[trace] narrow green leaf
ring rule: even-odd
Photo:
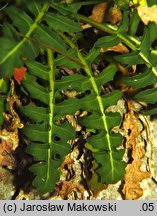
[[[87,127],[87,128],[100,129],[104,128],[104,123],[102,119],[102,116],[101,115],[97,113],[94,113],[86,117],[81,120],[81,123]],[[108,126],[108,131],[112,130],[113,127],[119,125],[121,121],[121,117],[119,113],[106,113],[106,118],[105,116],[106,120],[105,118],[106,123]]]
[[[141,56],[140,56],[138,52],[131,52],[127,54],[118,55],[114,57],[115,60],[125,65],[130,66],[131,66],[138,63],[138,64],[142,64],[145,63]]]
[[[91,146],[98,151],[95,152],[108,151],[110,150],[108,145],[108,141],[107,138],[108,140],[107,134],[106,132],[102,130],[99,134],[95,135],[92,135],[94,136],[88,138],[87,141],[90,145],[93,145]],[[122,140],[122,135],[118,134],[113,134],[109,135],[110,137],[110,138],[112,145],[112,150],[116,151],[116,148],[119,147],[122,142],[123,138]]]
[[[82,66],[77,63],[71,60],[65,56],[61,55],[58,55],[57,58],[55,58],[54,62],[56,66],[68,67],[66,68],[71,69],[75,69],[73,68],[77,69],[78,67],[78,69]],[[71,57],[77,61],[78,62],[80,61],[78,60],[76,51],[74,49],[70,49],[65,53],[70,57]]]
[[[41,194],[51,191],[55,188],[56,182],[58,182],[60,177],[60,171],[55,168],[60,165],[57,161],[52,161],[49,165],[45,162],[41,162],[33,165],[30,167],[30,171],[31,171],[36,174],[36,176],[33,182],[33,184],[37,189]],[[48,166],[51,171],[50,173],[48,169],[48,168]]]
[[[0,55],[0,64],[1,64],[3,63],[5,58],[8,54],[8,53],[12,51],[12,49],[16,46],[18,42],[10,39],[8,38],[0,37],[1,50]]]
[[[30,94],[31,97],[35,99],[37,99],[46,104],[50,103],[49,102],[49,99],[48,90],[44,88],[44,87],[40,85],[35,81],[32,78],[32,76],[28,76],[28,73],[26,79],[22,81],[22,84],[27,90]]]
[[[49,48],[53,48],[61,51],[66,51],[65,47],[65,43],[64,42],[58,35],[58,34],[50,30],[49,28],[42,25],[41,25],[39,26],[38,26],[36,30],[34,32],[34,36],[36,40],[42,43],[43,43],[43,47],[45,45],[51,47]]]
[[[45,124],[30,124],[28,125],[27,125],[22,129],[21,130],[31,141],[40,142],[48,142],[48,126],[47,128]]]
[[[1,96],[0,97],[0,128],[2,126],[4,122],[4,118],[3,113],[5,110],[5,105],[4,107],[5,99],[5,98]]]
[[[155,22],[150,22],[148,25],[148,29],[150,37],[149,39],[151,44],[155,41],[157,36],[156,37],[157,33],[157,24],[156,26]]]
[[[114,128],[112,127],[118,126],[121,122],[121,117],[120,113],[116,112],[115,113],[111,112],[107,112],[109,113],[106,113],[106,122],[108,126],[108,131],[110,131]]]
[[[61,90],[74,90],[72,89],[79,91],[84,90],[82,91],[87,90],[91,87],[91,86],[90,82],[88,78],[89,77],[86,77],[82,75],[78,74],[74,74],[74,75],[65,76],[60,79],[61,80],[56,80],[55,83],[55,89],[60,91]]]
[[[110,106],[117,104],[118,100],[120,100],[122,97],[122,92],[120,90],[116,90],[103,96],[102,97],[102,101],[104,108],[105,109],[109,107]]]
[[[100,53],[100,52],[99,48],[92,47],[89,51],[86,57],[85,58],[88,63],[89,64],[93,63],[96,58],[97,58]]]
[[[117,66],[116,68],[115,64],[111,64],[107,66],[99,75],[95,77],[95,80],[97,84],[97,86],[100,86],[112,80],[113,80],[113,78],[117,70]]]
[[[3,27],[3,36],[4,38],[8,38],[12,40],[18,41],[18,39],[15,28],[9,23],[8,22],[4,22]]]
[[[22,56],[26,58],[27,60],[31,61],[35,59],[39,54],[39,46],[35,43],[31,42],[30,40],[26,40],[25,42],[19,51],[20,56]]]
[[[144,101],[144,102],[153,104],[157,103],[157,88],[152,88],[154,89],[148,89],[141,92],[137,94],[136,94],[134,98],[139,101]]]
[[[75,131],[73,127],[67,122],[63,122],[65,123],[58,125],[60,126],[53,124],[53,128],[52,128],[54,136],[58,136],[60,138],[58,142],[62,143],[63,142],[67,142],[69,140],[74,138],[75,136]],[[70,130],[70,134],[69,132]]]
[[[133,36],[136,34],[140,21],[140,18],[136,10],[134,10],[130,18],[131,20],[130,21],[130,25],[128,26],[129,28],[129,34]]]
[[[0,68],[1,72],[0,74],[0,78],[8,78],[13,76],[13,71],[15,67],[19,67],[19,68],[23,66],[23,64],[24,64],[20,58],[20,57],[16,51],[15,53],[10,56],[11,57],[6,60],[3,59],[2,62],[3,60],[6,61],[1,64],[0,62]]]
[[[119,38],[117,36],[113,35],[114,36],[107,36],[99,38],[94,45],[94,47],[102,48],[106,49],[117,45],[121,42]]]
[[[61,32],[78,32],[83,30],[81,26],[77,23],[70,19],[62,15],[58,14],[50,13],[46,13],[44,17],[44,20],[46,20],[47,24],[52,27],[52,28]]]
[[[156,68],[157,63],[157,49],[153,49],[155,50],[152,50],[150,56],[150,60],[153,66]],[[157,69],[156,69],[156,70],[157,70]]]
[[[151,47],[150,34],[149,30],[146,26],[145,29],[145,31],[143,36],[140,48],[140,52],[149,59],[150,47]]]
[[[47,161],[48,155],[48,151],[49,147],[50,147],[48,143],[31,143],[27,148],[26,153],[27,151],[27,153],[32,155],[35,161]]]
[[[0,79],[0,93],[5,93],[6,95],[8,88],[8,81],[4,79]],[[0,99],[2,97],[1,95]]]
[[[143,115],[149,115],[147,116],[156,115],[157,113],[157,108],[155,108],[142,112]]]
[[[73,4],[75,3],[71,4],[56,3],[52,3],[51,6],[62,14],[65,15],[71,15],[73,13],[78,13],[76,12],[80,9],[81,5],[77,4]]]
[[[127,32],[128,31],[129,21],[129,9],[128,11],[127,9],[123,11],[123,15],[122,22],[121,21],[120,25],[118,29],[118,32]]]
[[[21,33],[26,34],[29,29],[33,23],[33,21],[23,10],[19,9],[18,8],[14,6],[9,6],[11,7],[7,7],[6,6],[5,11],[8,15],[13,21],[13,25],[18,28],[18,29]]]
[[[120,180],[124,178],[124,176],[126,164],[125,162],[121,160],[122,156],[123,158],[124,150],[120,150],[118,151],[112,152],[112,162],[110,159],[110,151],[106,151],[102,152],[94,153],[93,154],[96,159],[98,163],[103,164],[103,166],[102,166],[95,171],[101,176],[101,182],[107,184],[113,184]],[[104,163],[105,160],[108,163]]]
[[[26,6],[29,11],[36,17],[38,16],[41,10],[43,2],[42,4],[42,1],[41,1],[32,0],[28,2]]]
[[[79,99],[75,98],[71,98],[67,100],[64,100],[63,102],[56,104],[55,108],[54,106],[54,111],[55,115],[57,114],[64,113],[65,115],[67,114],[71,115],[75,114],[75,113],[79,108],[80,110],[81,104],[77,104],[81,101]]]
[[[49,81],[49,68],[46,66],[40,63],[41,62],[34,61],[30,62],[32,61],[28,61],[25,63],[29,71],[29,75],[30,74],[43,79]]]
[[[151,71],[146,71],[148,72],[141,73],[131,77],[124,77],[123,80],[125,84],[131,87],[136,88],[142,88],[155,83],[157,82],[157,77],[152,73],[149,72]]]
[[[49,117],[48,114],[48,109],[43,107],[39,107],[32,104],[29,104],[25,106],[21,106],[20,109],[24,115],[25,115],[33,121],[39,123],[44,122],[42,121],[48,122]]]

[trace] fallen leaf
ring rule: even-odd
[[[105,16],[108,5],[108,4],[109,3],[106,2],[102,3],[95,5],[92,11],[92,15],[88,18],[90,18],[100,23],[101,23],[105,20]]]
[[[97,22],[102,23],[105,21],[107,6],[108,8],[108,3],[106,2],[98,4],[97,4],[93,7],[92,14],[92,15],[88,17],[90,18]],[[86,24],[82,26],[84,28],[82,29],[87,29],[92,27],[90,24]],[[99,31],[96,29],[93,30],[97,33]]]
[[[145,6],[140,6],[137,8],[138,12],[139,15],[141,19],[145,25],[148,25],[149,22],[155,22],[156,26],[157,24],[157,5],[153,5],[152,7],[148,7],[147,5]]]
[[[75,183],[71,180],[72,181],[60,181],[57,188],[56,189],[58,193],[61,197],[63,200],[67,199],[71,199],[69,198],[74,195],[72,195],[73,193],[76,194],[77,198],[77,199],[82,200],[84,199],[83,195],[85,190],[84,187],[79,184]]]
[[[105,49],[101,48],[100,51],[102,53],[104,53],[108,51],[113,51],[118,52],[124,54],[128,53],[130,51],[128,49],[124,44],[120,43],[118,45],[111,47],[107,49]]]
[[[8,126],[7,125],[7,130],[17,133],[16,132],[18,133],[18,129],[23,127],[24,126],[21,121],[18,114],[17,113],[15,109],[15,104],[20,105],[21,102],[20,101],[18,97],[15,93],[14,91],[15,85],[14,81],[15,80],[11,79],[11,96],[7,96],[7,100],[9,107],[9,113],[4,113],[4,116]]]
[[[19,100],[16,94],[15,96],[14,87],[14,81],[15,80],[11,79],[11,96],[8,96],[7,99],[9,107],[8,112],[3,114],[6,122],[7,128],[7,129],[5,128],[1,130],[0,131],[0,141],[1,139],[0,148],[0,165],[3,166],[9,166],[13,164],[14,162],[13,152],[16,150],[19,145],[18,129],[23,127],[23,125],[18,115],[15,110],[14,105],[16,102],[18,105],[19,101]]]
[[[123,128],[129,132],[128,136],[126,136],[126,148],[130,153],[129,159],[131,160],[128,164],[126,168],[125,177],[124,179],[125,181],[122,191],[124,195],[126,200],[136,200],[140,198],[143,194],[143,190],[140,186],[141,181],[149,177],[150,177],[150,172],[146,171],[148,170],[143,171],[141,167],[142,167],[144,163],[145,153],[145,146],[144,141],[142,142],[141,138],[141,134],[142,130],[139,124],[140,123],[138,118],[135,113],[135,108],[131,101],[129,101],[128,104],[128,113],[125,114],[124,122],[123,124]]]
[[[106,21],[108,21],[112,24],[115,25],[119,23],[122,19],[122,14],[120,10],[117,5],[114,5],[109,11],[107,15]]]
[[[13,146],[12,142],[4,140],[5,139],[1,139],[0,148],[0,166],[6,166],[11,168],[15,161],[13,155],[12,156],[13,149],[12,151]]]
[[[18,83],[20,86],[23,79],[24,77],[25,79],[27,68],[23,67],[20,68],[14,68],[14,78]]]

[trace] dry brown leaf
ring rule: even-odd
[[[12,165],[14,164],[14,160],[15,162],[13,155],[12,157],[12,152],[13,144],[10,142],[5,140],[1,140],[0,147],[0,166],[7,166],[12,167]]]
[[[129,102],[128,103],[128,112],[125,116],[123,127],[126,130],[130,131],[130,133],[126,138],[126,148],[131,151],[132,162],[127,165],[126,170],[125,177],[125,181],[123,189],[123,192],[126,200],[135,200],[139,198],[143,195],[143,191],[141,187],[140,186],[140,182],[144,179],[148,178],[150,176],[150,172],[146,171],[142,171],[141,168],[143,164],[143,160],[145,156],[145,147],[142,142],[140,137],[141,131],[142,130],[140,127],[138,117],[136,116],[134,111],[135,109],[131,101]]]
[[[118,52],[124,54],[128,53],[129,51],[127,47],[121,43],[119,43],[119,44],[110,48],[106,49],[101,48],[100,52],[103,53],[107,52],[108,51],[113,51]]]
[[[18,96],[14,95],[14,82],[15,81],[11,80],[11,84],[12,96],[8,96],[7,99],[9,106],[9,113],[4,113],[5,121],[6,119],[7,128],[5,129],[0,130],[0,137],[1,141],[0,146],[0,165],[3,166],[10,166],[14,164],[14,160],[13,153],[15,151],[19,144],[18,131],[18,129],[23,127],[23,124],[22,124],[20,119],[14,108],[14,104],[15,102],[19,102],[17,97]]]
[[[122,14],[120,10],[117,6],[118,5],[114,5],[110,10],[107,17],[106,21],[108,21],[113,24],[115,25],[119,23],[122,19]]]
[[[67,167],[73,165],[74,161],[71,157],[70,155],[67,155],[65,158],[64,162],[61,164],[60,169],[64,169],[67,165]]]
[[[104,22],[105,18],[106,11],[108,6],[108,4],[109,3],[106,2],[102,3],[95,5],[92,11],[92,15],[88,18],[90,18],[100,23]]]
[[[74,70],[70,69],[69,69],[66,67],[62,67],[62,68],[67,74],[72,75],[70,74],[75,74]]]
[[[102,3],[95,5],[92,11],[92,15],[88,17],[90,18],[97,22],[102,23],[106,21],[111,23],[114,24],[118,24],[122,19],[122,14],[119,8],[115,5],[109,10],[108,9],[108,4],[109,3],[106,2]],[[92,26],[88,24],[86,24],[82,26],[84,30],[85,29],[89,28]]]
[[[145,25],[148,25],[149,22],[155,22],[156,26],[157,24],[157,5],[153,5],[152,7],[144,6],[140,6],[137,8],[138,12],[139,15],[141,19]]]
[[[72,181],[60,181],[58,187],[56,189],[58,193],[61,197],[61,198],[65,200],[66,199],[72,199],[70,198],[71,196],[74,197],[75,195],[72,195],[75,193],[76,195],[77,197],[75,199],[83,200],[84,199],[83,195],[85,190],[84,187],[79,184],[75,183]]]
[[[92,15],[88,17],[90,18],[97,22],[102,23],[105,21],[106,12],[108,5],[108,4],[109,3],[106,2],[102,3],[95,5],[92,11]],[[82,26],[84,28],[82,29],[87,29],[93,27],[89,24],[86,24]],[[98,32],[97,28],[96,30],[95,28],[95,32]]]

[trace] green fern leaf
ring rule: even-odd
[[[132,36],[135,36],[136,33],[140,22],[140,18],[136,10],[134,10],[130,18],[130,25],[128,25],[129,30],[129,34]]]
[[[34,32],[34,38],[38,41],[44,44],[43,45],[43,46],[47,46],[48,48],[48,45],[51,49],[51,47],[57,50],[64,51],[66,51],[64,42],[58,35],[58,34],[52,31],[48,28],[42,25],[41,25],[37,27]]]
[[[129,9],[128,11],[127,9],[123,11],[123,18],[121,23],[120,24],[119,29],[118,27],[118,32],[120,32],[126,34],[124,33],[128,31],[129,21]]]
[[[67,4],[61,3],[63,4],[59,3],[60,4],[56,3],[51,3],[51,6],[62,14],[65,15],[71,15],[73,13],[78,13],[76,12],[80,9],[81,5],[82,4],[74,4],[76,3],[72,4]]]
[[[134,98],[139,101],[144,101],[144,102],[153,104],[157,103],[157,88],[152,88],[154,89],[148,89],[141,92],[137,94],[136,95]]]
[[[43,1],[39,1],[33,0],[31,2],[30,0],[28,4],[27,2],[27,8],[29,11],[30,12],[35,16],[33,17],[37,17],[39,15],[42,8],[43,3],[41,2]]]
[[[114,35],[112,36],[108,36],[102,37],[96,41],[96,44],[95,42],[94,47],[97,47],[106,49],[117,45],[121,42],[120,39],[116,38],[118,37]]]
[[[29,118],[32,123],[27,124],[21,131],[30,141],[32,143],[27,147],[27,152],[33,156],[36,163],[29,168],[35,174],[35,178],[32,184],[37,188],[40,193],[45,193],[54,190],[56,183],[59,179],[60,175],[59,167],[64,160],[65,157],[71,150],[70,144],[67,143],[67,141],[75,137],[75,132],[71,125],[67,122],[57,125],[55,121],[56,112],[55,111],[55,93],[58,89],[53,86],[55,86],[54,75],[54,69],[50,69],[50,64],[49,62],[49,67],[38,62],[26,62],[28,71],[26,79],[22,81],[22,85],[28,92],[31,98],[37,99],[39,104],[38,106],[32,103],[28,104],[29,105],[19,107],[21,113]],[[52,61],[52,56],[51,51],[48,51],[49,55],[50,62]],[[40,79],[44,81],[42,85],[36,82]],[[65,115],[64,109],[60,114]],[[47,82],[50,84],[47,86]]]
[[[119,55],[115,56],[114,59],[119,62],[123,64],[128,66],[129,67],[136,64],[138,61],[138,64],[143,64],[145,63],[141,56],[140,56],[138,52],[131,52],[131,53]]]
[[[4,118],[3,113],[5,110],[4,103],[5,105],[5,98],[1,96],[0,99],[0,114],[1,112],[0,117],[0,129],[1,127],[2,126],[4,122]]]
[[[23,106],[20,108],[23,114],[27,116],[29,118],[35,123],[40,123],[46,121],[44,122],[48,122],[49,117],[48,114],[49,113],[47,108],[43,107],[39,107],[32,104],[27,104],[29,105]]]
[[[82,28],[79,24],[68,18],[62,15],[58,14],[47,13],[44,17],[44,20],[46,20],[47,24],[52,27],[56,30],[63,32],[78,32],[82,30]]]
[[[125,162],[121,160],[124,154],[124,150],[120,150],[116,152],[109,150],[112,151],[112,160],[110,154],[108,151],[97,153],[93,153],[93,154],[96,159],[98,163],[102,164],[104,165],[96,170],[97,172],[101,177],[103,183],[109,184],[113,183],[113,184],[122,179],[123,179],[125,166],[126,166]],[[111,163],[104,164],[104,161],[111,161]]]
[[[111,93],[103,98],[100,94],[101,90],[100,91],[100,86],[101,86],[108,82],[112,80],[117,70],[116,66],[113,64],[109,64],[107,68],[105,68],[98,76],[94,76],[90,68],[82,54],[78,50],[78,57],[84,66],[83,70],[84,69],[86,73],[85,80],[88,76],[88,83],[89,87],[88,91],[91,93],[81,98],[72,98],[71,101],[67,100],[64,101],[60,104],[58,104],[56,109],[59,113],[58,107],[59,109],[62,104],[61,109],[67,105],[69,105],[69,109],[73,112],[71,113],[74,114],[76,106],[80,109],[89,111],[88,115],[80,120],[81,124],[82,124],[88,129],[96,129],[98,135],[102,131],[106,132],[106,137],[107,137],[105,146],[110,150],[106,151],[101,151],[101,149],[97,149],[97,142],[92,149],[96,149],[106,160],[100,160],[93,152],[93,156],[99,165],[99,169],[97,170],[100,177],[102,183],[109,182],[114,183],[123,178],[124,174],[124,167],[125,169],[124,163],[122,159],[122,155],[120,152],[120,157],[117,157],[119,150],[115,149],[112,152],[112,146],[116,145],[112,141],[110,134],[113,133],[112,130],[115,126],[119,125],[121,121],[121,117],[119,113],[106,112],[105,109],[110,105],[116,104],[122,94],[118,91],[114,92],[116,93]],[[108,164],[111,170],[108,176],[108,169],[103,170],[104,164]],[[75,46],[64,36],[68,44],[72,47]],[[117,171],[119,166],[122,168],[121,173],[117,174]],[[90,146],[91,145],[87,137],[88,148],[91,149]],[[117,146],[121,146],[121,142],[117,142]],[[89,138],[94,140],[94,135]],[[113,167],[117,165],[118,167]],[[76,50],[78,49],[75,47]],[[111,101],[110,99],[111,96]],[[123,140],[118,140],[121,141]]]
[[[60,55],[57,56],[54,61],[56,66],[58,66],[62,67],[62,66],[66,67],[70,69],[74,69],[75,68],[80,69],[81,66],[76,62],[75,61],[78,61],[77,56],[77,54],[75,50],[71,49],[70,49],[66,51],[66,54],[72,58],[74,59],[72,60],[76,60],[74,61],[72,61],[68,58],[66,56]]]
[[[21,33],[26,34],[29,30],[32,25],[33,25],[33,20],[24,12],[26,11],[23,11],[14,6],[9,6],[11,7],[6,7],[5,11],[8,15],[13,21],[13,25],[18,28],[18,29]]]
[[[0,54],[0,65],[1,71],[0,78],[5,77],[10,77],[13,75],[13,71],[14,67],[19,67],[23,66],[24,62],[23,63],[22,57],[24,57],[29,60],[34,60],[34,58],[38,56],[39,51],[39,47],[35,44],[30,41],[29,41],[24,37],[30,37],[33,33],[36,28],[44,15],[44,13],[47,9],[48,8],[48,4],[46,3],[42,5],[42,8],[37,7],[38,13],[38,15],[34,21],[31,18],[26,12],[27,11],[22,11],[16,7],[14,6],[10,6],[5,8],[5,11],[11,19],[13,23],[13,26],[9,25],[6,26],[8,27],[4,27],[4,36],[8,36],[6,37],[2,37],[0,38],[0,42],[3,46],[2,47],[2,51]],[[24,36],[21,41],[19,37],[16,36],[17,32],[13,27],[14,25],[20,33],[24,35]]]
[[[157,81],[157,77],[152,73],[149,72],[151,71],[146,71],[146,72],[132,76],[133,77],[124,77],[123,80],[125,84],[131,87],[136,88],[143,88],[149,85],[155,84]]]

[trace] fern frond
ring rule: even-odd
[[[90,114],[83,118],[81,122],[85,127],[90,129],[92,128],[96,129],[96,134],[87,139],[88,144],[92,145],[93,143],[93,149],[97,149],[97,153],[93,152],[93,156],[96,160],[100,167],[95,171],[99,174],[102,183],[114,183],[123,178],[125,166],[125,162],[122,159],[122,155],[124,154],[124,150],[120,150],[116,149],[122,144],[122,138],[119,134],[115,134],[112,130],[115,126],[119,125],[121,121],[121,117],[119,113],[106,112],[106,108],[107,108],[111,105],[116,104],[123,94],[118,90],[102,97],[100,87],[106,83],[112,80],[117,70],[116,66],[113,64],[108,65],[98,76],[94,76],[92,71],[81,52],[77,48],[66,36],[62,34],[62,36],[65,40],[69,46],[73,47],[77,51],[78,59],[82,62],[84,66],[83,70],[87,73],[83,80],[88,84],[84,86],[84,81],[80,87],[85,86],[89,86],[88,89],[90,92],[90,94],[80,99],[75,99],[77,98],[71,100],[70,107],[75,104],[81,109],[89,111]],[[100,147],[97,142],[94,142],[97,136],[100,136],[102,140]],[[67,105],[65,100],[62,103],[62,107]],[[119,167],[121,167],[121,171],[119,173]],[[92,144],[89,141],[93,140]],[[88,76],[88,83],[86,80]]]
[[[27,62],[26,64],[28,68],[28,73],[25,80],[22,81],[22,85],[29,93],[31,98],[33,98],[44,104],[39,106],[32,103],[25,106],[20,107],[21,112],[30,119],[32,123],[25,126],[21,131],[32,143],[28,146],[27,151],[29,154],[33,155],[34,159],[36,162],[30,169],[36,176],[33,182],[34,186],[42,193],[54,190],[56,183],[59,179],[60,175],[59,167],[64,160],[65,156],[69,153],[71,149],[70,144],[67,143],[68,140],[74,138],[75,134],[74,130],[71,125],[67,122],[57,125],[55,121],[55,113],[54,109],[55,105],[55,84],[54,75],[55,77],[53,58],[52,51],[48,50],[48,66],[45,66],[38,62]],[[46,85],[38,84],[37,82],[37,78],[46,81]],[[64,111],[59,114],[64,115]],[[47,86],[47,82],[49,83]]]
[[[136,74],[130,77],[124,77],[123,80],[125,84],[133,88],[137,88],[143,90],[140,88],[148,87],[151,89],[150,85],[157,83],[157,70],[156,66],[157,60],[157,54],[156,47],[154,47],[154,43],[157,38],[157,26],[153,23],[149,23],[149,25],[144,27],[144,33],[142,37],[137,34],[138,28],[140,23],[140,19],[137,12],[136,8],[131,12],[126,9],[123,12],[123,19],[120,25],[118,26],[107,24],[102,24],[95,21],[82,15],[76,14],[78,19],[95,27],[101,30],[110,34],[110,36],[104,36],[97,40],[94,46],[101,48],[105,47],[106,49],[107,44],[102,42],[108,41],[110,46],[116,45],[117,41],[123,43],[131,49],[130,53],[124,54],[114,55],[114,59],[118,62],[125,65],[125,66],[130,67],[133,65],[143,65],[142,69],[137,69]],[[135,98],[137,100],[142,100],[147,102],[147,98],[145,101],[144,96],[142,98],[140,94],[144,95],[144,93],[138,93]],[[153,103],[157,103],[157,99],[153,98]],[[150,92],[154,95],[154,91],[153,88]],[[75,16],[76,18],[76,15],[72,15]]]
[[[36,176],[33,182],[34,186],[37,187],[40,192],[43,193],[54,190],[56,183],[59,179],[60,175],[59,167],[64,160],[65,156],[70,152],[71,148],[67,141],[70,139],[74,138],[75,134],[74,130],[70,124],[66,122],[56,126],[54,108],[55,104],[54,74],[53,57],[51,53],[52,51],[48,50],[49,67],[45,66],[38,62],[30,62],[26,63],[28,67],[28,73],[26,79],[22,81],[22,84],[29,93],[31,98],[37,99],[40,102],[44,103],[44,106],[38,106],[33,104],[29,104],[25,106],[20,107],[21,112],[30,119],[32,123],[25,126],[21,131],[33,143],[27,147],[27,152],[33,155],[34,159],[36,162],[30,169]],[[36,78],[44,80],[50,84],[45,86],[44,85],[38,84]],[[60,114],[64,115],[64,111]]]
[[[17,36],[16,31],[14,27],[15,27],[22,33],[26,35],[26,37],[30,37],[33,33],[36,28],[37,28],[38,24],[41,20],[48,8],[48,3],[43,4],[41,8],[40,4],[36,2],[38,1],[32,1],[31,6],[31,8],[34,8],[34,13],[36,16],[34,20],[24,11],[22,11],[16,7],[12,6],[7,7],[6,6],[5,11],[10,18],[13,22],[12,26],[8,24],[3,25],[3,29],[4,35],[0,39],[1,47],[3,51],[0,54],[0,63],[1,71],[0,77],[11,77],[13,74],[13,68],[16,67],[20,67],[24,65],[23,59],[34,60],[37,56],[39,53],[39,47],[35,44],[25,38],[21,39]],[[28,3],[26,6],[29,5]]]

